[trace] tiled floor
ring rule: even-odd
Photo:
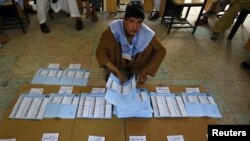
[[[145,20],[146,24],[152,27],[167,50],[167,54],[162,64],[155,77],[150,79],[147,83],[165,86],[172,85],[203,85],[214,97],[218,105],[223,117],[220,123],[237,124],[250,124],[250,71],[242,70],[239,65],[242,61],[250,58],[250,53],[246,52],[243,47],[249,37],[250,29],[250,20],[248,18],[238,31],[232,41],[227,40],[228,31],[217,41],[211,41],[210,38],[211,31],[209,26],[199,26],[193,36],[190,29],[173,29],[169,35],[166,34],[167,28],[164,24],[160,24],[160,20],[152,21]],[[9,30],[3,31],[10,37],[10,41],[0,49],[0,120],[3,114],[20,87],[25,84],[29,84],[37,69],[41,67],[47,67],[49,63],[59,63],[63,69],[72,63],[78,63],[82,64],[82,68],[91,70],[89,85],[94,86],[104,86],[105,83],[102,69],[99,68],[95,57],[95,50],[97,46],[102,32],[112,20],[122,17],[123,12],[115,16],[110,16],[107,12],[99,13],[99,23],[92,23],[90,19],[85,19],[84,15],[82,16],[85,28],[81,31],[75,31],[74,26],[74,20],[62,15],[56,15],[54,20],[48,20],[48,24],[51,30],[51,34],[45,34],[41,33],[37,20],[36,15],[30,15],[31,22],[27,27],[28,32],[24,35],[20,29]],[[191,21],[196,14],[191,12]]]

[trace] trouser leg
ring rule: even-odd
[[[153,0],[154,8],[156,11],[160,11],[160,8],[161,0]]]
[[[47,18],[47,13],[49,9],[49,1],[47,0],[36,0],[37,10],[37,16],[39,24],[45,23]]]
[[[80,14],[78,6],[76,0],[70,0],[72,1],[66,0],[60,0],[61,6],[62,6],[62,10],[70,14],[71,17],[80,17]]]
[[[242,9],[241,5],[240,3],[236,3],[232,5],[231,6],[222,16],[215,24],[213,31],[213,32],[222,33],[226,31],[233,23],[235,18]]]

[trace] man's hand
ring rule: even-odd
[[[119,71],[119,72],[115,74],[119,79],[121,82],[122,83],[124,83],[126,80],[125,76]]]
[[[114,75],[116,75],[119,79],[123,84],[126,80],[126,78],[116,66],[110,62],[109,62],[106,64],[105,65],[109,71],[110,70]]]
[[[141,73],[138,77],[138,82],[136,83],[140,84],[144,84],[147,80],[147,74],[145,73]]]

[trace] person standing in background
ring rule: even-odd
[[[161,4],[161,0],[153,0],[153,8],[154,6],[153,10],[150,15],[148,19],[152,21],[158,19],[160,16],[160,12],[159,14]]]
[[[101,3],[100,0],[85,0],[86,6],[86,18],[92,17],[91,18],[91,20],[94,22],[98,22],[98,16],[96,12],[99,12],[100,10]]]
[[[46,23],[47,17],[47,12],[49,11],[50,7],[52,8],[54,12],[58,12],[61,10],[62,10],[70,14],[71,17],[75,18],[76,21],[75,28],[78,31],[82,30],[83,26],[82,20],[81,19],[79,9],[76,0],[40,0],[36,0],[37,10],[37,15],[40,26],[41,31],[44,33],[49,33],[50,31]]]
[[[211,36],[210,39],[213,40],[217,40],[220,34],[224,33],[234,22],[235,18],[238,14],[240,12],[245,9],[250,10],[250,0],[232,0],[230,4],[230,6],[224,13],[221,17],[215,24],[214,28],[213,26],[213,31]]]

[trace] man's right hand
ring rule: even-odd
[[[124,83],[126,80],[125,76],[120,72],[116,73],[118,74],[115,74],[119,79],[121,83]]]
[[[109,61],[106,65],[105,63],[106,68],[111,72],[118,77],[121,82],[124,83],[126,79],[125,77],[121,72],[115,65],[110,62]]]

